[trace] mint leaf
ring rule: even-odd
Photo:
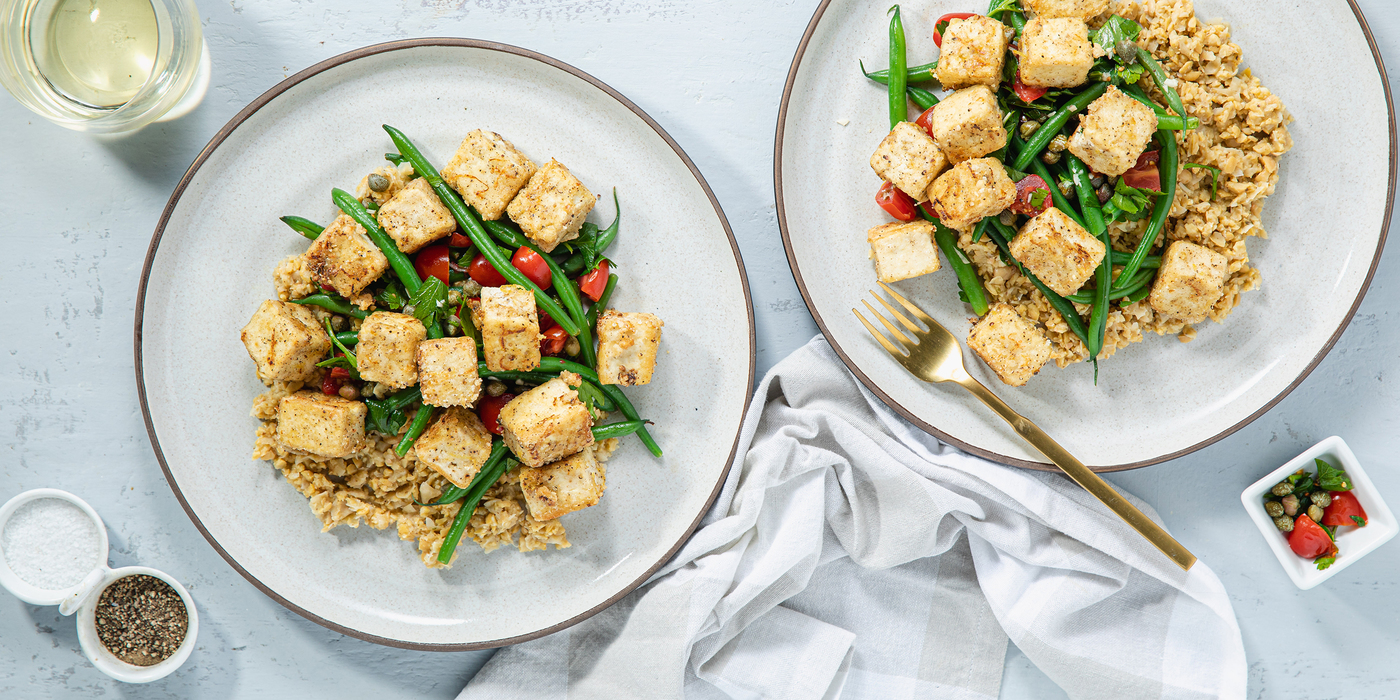
[[[1348,476],[1344,471],[1335,468],[1325,460],[1314,459],[1318,469],[1317,482],[1326,491],[1347,491],[1352,490],[1353,486]]]
[[[401,284],[397,279],[391,279],[384,288],[374,295],[375,302],[391,310],[396,310],[400,309],[407,303],[408,297]]]
[[[1335,562],[1336,558],[1334,557],[1323,557],[1315,560],[1317,570],[1324,570],[1330,567]]]
[[[1367,525],[1367,520],[1363,517],[1352,515],[1354,516],[1349,516],[1357,525],[1359,527],[1363,527]]]
[[[447,302],[448,290],[446,285],[436,277],[428,277],[412,297],[413,315],[426,327],[430,327],[437,323],[449,313],[450,308]]]
[[[1136,41],[1142,29],[1138,23],[1115,14],[1110,17],[1099,29],[1090,32],[1090,40],[1112,54],[1120,41]]]

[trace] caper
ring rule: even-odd
[[[1310,499],[1314,505],[1325,509],[1332,503],[1332,497],[1329,492],[1322,490],[1318,490],[1310,494]]]
[[[577,338],[570,336],[566,342],[565,351],[569,356],[577,356],[581,351],[581,346]]]
[[[1032,134],[1039,128],[1040,122],[1034,120],[1023,118],[1023,119],[1019,126],[1020,132],[1021,139],[1029,139]]]
[[[1053,165],[1059,162],[1061,155],[1057,152],[1047,150],[1041,157],[1042,161],[1049,165]]]
[[[1294,523],[1293,519],[1285,515],[1274,518],[1274,525],[1282,532],[1291,532],[1294,527]]]
[[[377,173],[373,173],[368,176],[368,185],[371,190],[375,192],[384,192],[390,187],[390,180],[382,174]]]
[[[1068,197],[1075,195],[1075,188],[1073,182],[1067,179],[1065,180],[1060,180],[1057,185],[1060,192],[1063,196]]]
[[[482,289],[481,285],[473,279],[467,279],[462,286],[462,291],[467,297],[472,298],[479,297]]]
[[[1293,485],[1287,481],[1283,481],[1273,487],[1271,491],[1274,495],[1282,497],[1291,494],[1294,489]]]
[[[1283,498],[1281,502],[1284,508],[1285,514],[1289,516],[1296,516],[1299,511],[1300,502],[1298,496],[1290,494]]]
[[[1015,221],[1016,213],[1008,209],[1002,211],[998,216],[998,220],[1004,225],[1010,227],[1014,225]]]
[[[1092,187],[1096,189],[1106,183],[1106,179],[1101,175],[1095,174],[1090,176],[1090,183]]]
[[[345,323],[344,317],[335,314],[330,320],[332,328],[337,331],[343,330]]]
[[[1095,191],[1095,195],[1101,205],[1107,202],[1111,199],[1114,193],[1113,189],[1107,182],[1097,187]]]
[[[1315,522],[1321,522],[1324,515],[1324,512],[1322,508],[1316,505],[1310,505],[1307,510],[1307,515]]]
[[[1063,134],[1057,134],[1047,147],[1050,152],[1059,153],[1065,150],[1068,145],[1068,138]]]
[[[1284,514],[1284,508],[1282,504],[1277,501],[1265,501],[1264,507],[1269,516],[1275,518]]]
[[[494,397],[498,397],[502,395],[506,392],[506,386],[502,383],[493,379],[494,380],[488,380],[485,387],[487,395]]]
[[[1120,61],[1127,65],[1131,65],[1137,62],[1137,46],[1130,40],[1124,39],[1115,45],[1115,51],[1118,55]]]
[[[341,386],[338,392],[340,397],[349,400],[357,400],[359,397],[359,391],[352,385],[347,383]]]
[[[450,288],[448,291],[447,300],[448,304],[455,307],[461,303],[462,297],[462,292],[457,288]]]

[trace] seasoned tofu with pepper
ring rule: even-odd
[[[960,231],[968,231],[983,217],[997,215],[1014,202],[1016,195],[1016,186],[1006,174],[1001,162],[993,158],[979,158],[959,163],[935,180],[929,190],[929,198],[935,213],[944,225]]]
[[[1163,256],[1160,269],[1148,299],[1149,305],[1160,314],[1193,323],[1205,320],[1210,311],[1223,295],[1228,271],[1228,261],[1224,255],[1194,243],[1178,240],[1171,243]]]
[[[358,333],[358,342],[354,351],[357,357],[358,371],[363,379],[384,384],[393,388],[405,388],[418,382],[417,357],[418,346],[426,339],[426,330],[423,324],[411,315],[382,311],[371,314],[363,323]]]
[[[882,282],[890,283],[931,273],[940,269],[940,262],[933,245],[934,226],[931,222],[919,220],[907,223],[888,223],[869,229],[867,239],[871,248],[870,255],[874,259],[877,277]]]
[[[1051,343],[1035,324],[1016,313],[1013,307],[1005,303],[997,303],[973,326],[968,336],[968,345],[997,375],[1006,384],[1012,386],[1023,386],[1052,356]]]
[[[417,177],[404,187],[378,210],[377,219],[382,228],[395,242],[403,253],[413,253],[434,241],[442,238],[457,230],[456,222],[451,213],[432,190],[426,179]]]
[[[984,156],[1005,147],[1008,136],[1003,124],[1003,115],[992,89],[980,84],[954,92],[934,107],[931,119],[931,133],[934,141],[951,163],[955,163]]]
[[[304,255],[307,269],[316,283],[321,287],[347,298],[355,297],[389,268],[387,257],[369,240],[364,228],[347,215],[341,214],[318,236]]]
[[[1027,85],[1054,88],[1074,87],[1084,83],[1095,60],[1093,48],[1088,39],[1088,28],[1083,20],[1076,18],[1042,18],[1036,17],[1026,22],[1019,44],[1019,71],[1022,82]]]
[[[1048,18],[1075,18],[1086,21],[1108,10],[1110,0],[1023,0],[1023,6],[1037,17]]]
[[[479,397],[482,384],[478,374],[478,363],[475,340],[469,335],[460,337],[425,340],[417,346],[416,358],[423,403],[435,406],[472,406]]]
[[[498,420],[503,429],[502,437],[507,446],[521,463],[530,467],[539,467],[576,453],[594,443],[591,414],[574,389],[583,380],[576,374],[564,372],[559,377],[552,379],[514,398],[501,409]]]
[[[1105,244],[1058,209],[1051,207],[1027,222],[1008,246],[1013,257],[1047,286],[1062,296],[1075,293],[1093,275],[1106,254]]]
[[[467,135],[450,161],[440,172],[444,180],[487,220],[499,220],[510,202],[528,182],[537,169],[535,164],[508,141],[495,132],[477,129]]]
[[[562,164],[552,159],[533,174],[524,189],[511,201],[506,210],[510,219],[520,226],[521,230],[547,254],[561,243],[576,238],[586,216],[596,204],[596,197]]]
[[[975,15],[965,19],[951,19],[943,33],[937,69],[938,80],[947,89],[954,90],[974,85],[984,85],[994,89],[1001,81],[1008,41],[1007,26],[997,20],[981,15]]]
[[[597,321],[597,334],[599,341],[597,353],[597,369],[601,383],[629,386],[643,385],[649,383],[654,370],[663,322],[653,314],[621,312],[609,309],[602,312]]]
[[[367,409],[363,402],[346,400],[338,396],[328,396],[318,391],[301,391],[281,398],[278,405],[276,438],[283,446],[290,450],[330,458],[346,458],[361,452],[365,446],[364,425]]]
[[[439,473],[455,486],[466,488],[487,460],[491,452],[492,436],[474,411],[460,407],[451,407],[419,437],[413,447],[416,458]],[[427,401],[426,394],[423,402],[435,405]]]
[[[1087,164],[1092,170],[1110,177],[1116,177],[1132,168],[1157,129],[1157,119],[1154,110],[1110,85],[1105,93],[1090,104],[1079,126],[1069,140],[1068,150]]]
[[[536,520],[549,520],[596,504],[605,490],[605,467],[598,461],[591,447],[563,459],[539,468],[522,467],[519,473],[520,483],[530,515]]]
[[[900,123],[883,139],[870,159],[870,165],[879,177],[892,184],[918,202],[924,201],[927,187],[939,173],[948,167],[948,160],[926,131],[913,123],[905,121]]]
[[[532,370],[540,365],[540,329],[534,297],[531,291],[517,285],[504,285],[500,287],[484,287],[480,294],[479,313],[473,313],[474,321],[479,318],[478,328],[482,336],[486,364],[491,371]]]
[[[241,332],[241,339],[250,357],[256,363],[258,378],[268,385],[275,381],[305,381],[314,377],[317,371],[316,363],[325,358],[333,344],[309,307],[281,301],[269,300],[263,302]]]

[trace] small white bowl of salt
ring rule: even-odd
[[[105,526],[93,508],[77,496],[61,490],[45,488],[20,493],[0,507],[0,585],[20,599],[33,605],[58,605],[61,615],[78,614],[79,645],[87,658],[102,672],[123,682],[142,683],[161,679],[183,664],[193,650],[198,626],[197,613],[190,595],[180,583],[165,573],[143,567],[110,568],[107,564],[109,544]]]

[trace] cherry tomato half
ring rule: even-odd
[[[1295,554],[1307,559],[1314,559],[1327,553],[1332,548],[1332,540],[1325,531],[1306,514],[1302,514],[1296,519],[1293,531],[1288,536],[1290,547]]]
[[[450,237],[448,244],[451,247],[466,247],[472,245],[470,238],[458,232],[453,232]]]
[[[917,212],[912,198],[889,182],[884,182],[878,191],[875,198],[878,205],[893,217],[901,221],[911,221],[917,218]]]
[[[335,367],[324,377],[320,388],[323,393],[328,396],[336,395],[345,382],[350,378],[349,370],[343,367]]]
[[[537,311],[539,327],[542,332],[557,326],[559,324],[543,309],[537,307]]]
[[[1029,217],[1033,217],[1043,212],[1053,204],[1049,185],[1039,176],[1031,174],[1016,183],[1016,198],[1009,208],[1014,211]],[[1038,197],[1040,201],[1039,205],[1034,203]],[[1042,190],[1043,194],[1037,195]]]
[[[508,284],[508,280],[497,271],[483,255],[477,254],[468,268],[468,275],[479,284],[484,287],[498,287]]]
[[[507,393],[496,397],[484,396],[478,401],[477,411],[480,419],[489,432],[498,435],[503,434],[503,429],[499,422],[499,415],[502,408],[516,396]]]
[[[450,252],[448,246],[443,244],[434,244],[421,249],[414,258],[414,265],[420,278],[436,277],[446,284],[450,284]]]
[[[599,301],[606,287],[610,272],[610,263],[603,259],[595,269],[579,278],[580,290],[594,302]]]
[[[1032,86],[1022,82],[1021,75],[1018,69],[1012,87],[1012,89],[1019,98],[1026,103],[1030,103],[1043,96],[1048,90],[1048,88],[1037,86]]]
[[[512,257],[512,265],[519,270],[529,279],[542,289],[549,289],[552,279],[552,274],[548,265],[539,254],[527,247],[521,246]]]
[[[1340,526],[1364,526],[1368,521],[1367,515],[1355,495],[1349,491],[1331,492],[1332,500],[1331,504],[1325,509],[1322,524],[1333,527]],[[1353,517],[1360,518],[1360,522],[1354,521]]]
[[[1160,173],[1158,166],[1160,155],[1158,150],[1151,150],[1141,154],[1132,168],[1124,173],[1122,177],[1125,185],[1132,187],[1145,189],[1157,192],[1161,190]]]
[[[915,120],[915,124],[927,132],[932,136],[932,129],[931,118],[935,107],[931,107],[926,110]]]
[[[568,338],[567,333],[558,325],[543,332],[540,344],[540,352],[544,355],[556,355],[563,351]]]
[[[957,13],[948,13],[939,18],[935,25],[935,30],[932,37],[936,45],[941,48],[942,36],[946,29],[948,24],[951,19],[966,19],[977,15],[977,13],[959,12]]]

